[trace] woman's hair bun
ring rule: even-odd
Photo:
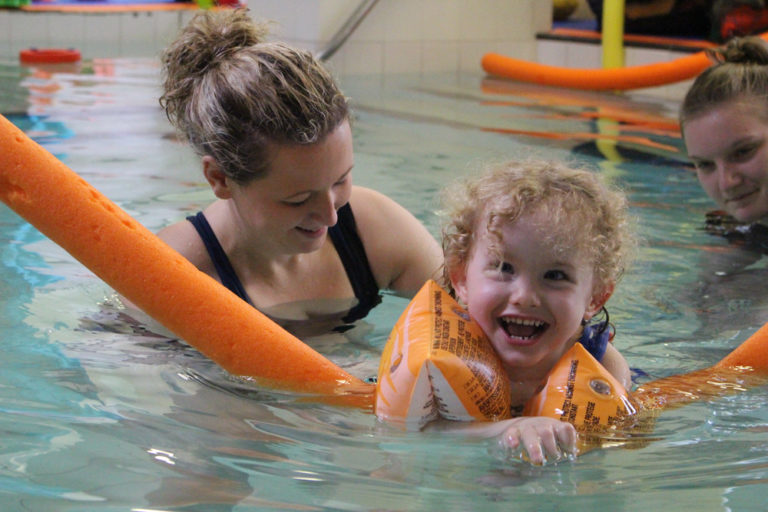
[[[181,77],[201,76],[212,67],[218,66],[240,50],[263,42],[270,31],[266,22],[255,22],[248,14],[247,8],[230,11],[202,12],[196,15],[183,30],[179,37],[163,54],[163,64],[170,74]]]
[[[719,49],[712,51],[712,54],[717,62],[724,63],[763,65],[768,64],[768,44],[761,38],[757,36],[749,36],[751,37],[735,38]]]

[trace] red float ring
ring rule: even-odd
[[[74,49],[50,48],[28,48],[30,49],[21,50],[19,56],[21,63],[47,63],[51,64],[66,63],[72,63],[80,61],[81,55],[79,51]]]

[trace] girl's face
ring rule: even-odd
[[[349,201],[352,187],[351,171],[354,164],[350,124],[345,121],[319,143],[311,145],[276,146],[266,177],[241,186],[232,186],[231,191],[239,221],[277,252],[288,254],[306,253],[318,250],[325,241],[328,229],[337,223],[337,210]]]
[[[703,114],[688,120],[682,128],[688,153],[695,166],[700,183],[708,195],[725,211],[742,222],[753,222],[768,217],[768,124],[759,105],[745,101],[733,101],[715,107]]]
[[[581,329],[581,320],[590,318],[601,308],[607,297],[600,300],[594,297],[593,271],[588,261],[577,251],[554,248],[547,238],[549,231],[545,215],[533,213],[503,227],[501,244],[498,251],[491,250],[492,239],[487,232],[475,241],[465,268],[459,270],[451,277],[457,295],[467,307],[471,317],[481,326],[502,360],[512,381],[543,378],[572,344]]]

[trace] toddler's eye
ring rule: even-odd
[[[514,269],[511,263],[503,262],[501,264],[500,262],[498,269],[499,268],[500,272],[505,273],[514,273]]]
[[[544,274],[545,279],[558,281],[565,280],[569,280],[568,275],[564,272],[560,270],[550,270]]]

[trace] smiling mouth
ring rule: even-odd
[[[754,194],[757,193],[757,190],[752,190],[737,196],[726,198],[726,203],[736,203],[748,198]]]
[[[316,235],[321,234],[324,228],[310,229],[304,228],[300,226],[297,226],[296,229],[303,233],[310,235]]]
[[[530,340],[538,336],[542,333],[549,327],[548,323],[542,321],[510,317],[501,317],[499,321],[502,328],[509,337],[524,340]]]

